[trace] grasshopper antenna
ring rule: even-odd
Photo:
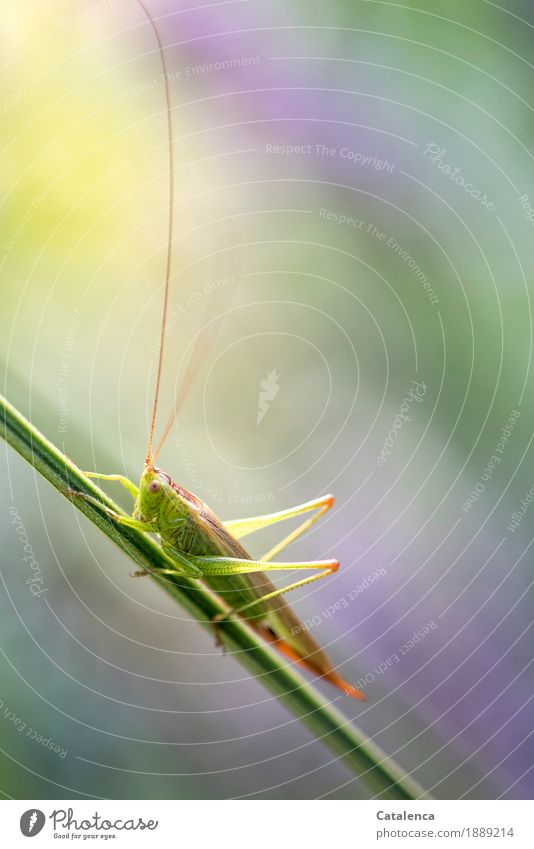
[[[159,398],[163,363],[167,320],[172,252],[173,218],[174,202],[173,141],[171,106],[168,71],[163,46],[159,32],[154,20],[142,0],[134,0],[142,10],[148,20],[156,38],[163,75],[166,106],[168,144],[169,192],[169,202],[167,248],[164,289],[161,330],[159,345],[159,349],[154,398],[145,465],[152,465],[152,449]]]
[[[191,386],[194,382],[202,364],[205,360],[212,345],[221,321],[211,315],[212,310],[208,309],[205,319],[204,325],[197,337],[195,345],[182,378],[175,402],[164,427],[163,432],[150,461],[152,466],[169,434]],[[210,326],[215,322],[214,327]]]
[[[198,334],[191,354],[183,375],[175,401],[164,427],[162,435],[153,454],[150,462],[153,464],[171,430],[181,408],[216,338],[223,321],[223,315],[219,310],[219,304],[222,293],[222,289],[210,296],[205,313],[203,326]],[[227,285],[235,280],[235,248],[227,244],[229,234],[225,231],[221,238],[224,244],[212,253],[218,258],[221,251],[224,257],[222,281]]]

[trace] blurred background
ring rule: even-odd
[[[282,509],[332,491],[336,509],[289,549],[291,559],[339,557],[343,568],[331,579],[293,593],[290,601],[346,677],[365,689],[370,700],[362,706],[319,684],[323,692],[438,798],[529,798],[534,787],[532,631],[533,409],[531,285],[534,214],[532,4],[429,2],[262,0],[147,0],[165,45],[173,107],[176,193],[172,287],[160,427],[173,402],[184,364],[213,304],[225,319],[160,459],[160,465],[225,519]],[[168,210],[168,180],[163,81],[153,33],[135,0],[28,1],[2,9],[1,170],[2,204],[0,341],[5,395],[82,468],[139,476],[144,458],[157,354]],[[223,657],[211,637],[147,580],[131,580],[132,562],[4,444],[1,454],[0,792],[14,798],[361,798],[367,790],[230,656]],[[280,536],[280,525],[249,544],[258,555]],[[110,484],[109,492],[128,508],[128,496]]]

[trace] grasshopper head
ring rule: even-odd
[[[153,522],[159,518],[162,507],[168,500],[172,500],[173,506],[173,512],[176,519],[188,517],[193,513],[201,513],[206,508],[202,501],[182,487],[173,482],[170,476],[161,470],[147,463],[142,474],[139,487],[139,493],[134,511],[134,518],[140,521]]]
[[[170,478],[163,472],[149,465],[146,465],[142,474],[140,481],[138,498],[135,507],[134,515],[137,520],[153,521],[158,517],[161,507],[166,497],[171,486]]]

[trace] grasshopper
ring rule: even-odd
[[[364,701],[365,695],[338,675],[327,654],[311,636],[281,595],[332,574],[339,568],[339,562],[334,559],[305,562],[271,562],[279,553],[311,526],[332,507],[333,497],[329,495],[268,515],[222,522],[204,502],[178,484],[165,472],[156,466],[157,456],[176,418],[198,363],[198,350],[203,340],[199,337],[172,411],[157,447],[153,447],[164,354],[171,270],[174,196],[172,115],[167,67],[161,38],[153,18],[141,0],[136,0],[149,22],[156,37],[163,74],[165,89],[169,163],[169,207],[167,252],[159,354],[151,422],[145,462],[138,486],[123,475],[88,472],[88,477],[120,483],[135,500],[132,516],[124,516],[108,509],[98,499],[77,492],[71,495],[89,500],[116,522],[145,533],[158,535],[163,552],[169,557],[169,569],[157,572],[185,576],[202,581],[228,604],[228,610],[213,620],[218,642],[218,625],[223,618],[241,616],[254,631],[288,658],[328,681],[347,695]],[[310,513],[309,517],[258,560],[252,559],[239,540],[247,535],[276,522]],[[312,570],[312,574],[279,588],[275,587],[264,573],[275,570]]]

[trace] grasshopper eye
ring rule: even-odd
[[[152,493],[156,493],[160,491],[161,485],[159,481],[155,480],[150,483],[149,487],[149,491]]]

